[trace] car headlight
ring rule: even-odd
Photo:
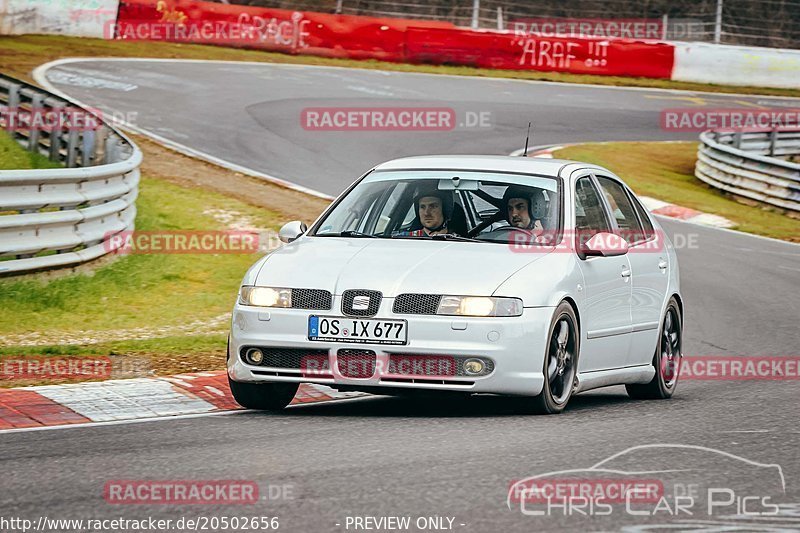
[[[240,292],[239,302],[244,305],[263,307],[275,307],[290,308],[292,305],[292,290],[287,288],[258,287],[256,286],[242,286]]]
[[[523,307],[522,301],[516,298],[496,297],[452,296],[443,296],[438,306],[437,313],[439,315],[482,316],[491,316],[495,317],[506,316],[521,316]]]

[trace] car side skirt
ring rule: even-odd
[[[577,377],[579,383],[574,393],[584,392],[590,390],[608,386],[626,384],[645,384],[650,382],[655,375],[655,369],[651,364],[638,366],[579,373]]]

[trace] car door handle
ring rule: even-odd
[[[660,259],[658,264],[658,268],[662,270],[666,270],[668,266],[668,262],[663,259]]]
[[[631,269],[627,267],[623,267],[621,274],[622,277],[625,278],[629,278],[631,275]]]

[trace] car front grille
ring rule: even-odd
[[[375,374],[376,362],[376,352],[369,350],[347,349],[342,349],[337,352],[337,364],[339,372],[345,377],[354,378],[370,378]]]
[[[378,311],[382,298],[382,293],[378,291],[368,290],[362,290],[345,290],[342,296],[342,313],[350,316],[363,317],[374,316]]]
[[[292,296],[291,298],[292,308],[300,309],[319,310],[330,310],[332,307],[332,295],[329,291],[317,289],[292,289]]]
[[[330,372],[330,368],[327,350],[316,350],[289,348],[279,348],[251,346],[247,346],[240,349],[240,357],[245,363],[249,364],[245,358],[247,351],[257,347],[264,355],[263,361],[258,366],[289,369],[317,371],[325,371]]]
[[[397,314],[422,314],[431,315],[436,314],[442,295],[436,294],[409,294],[398,295],[395,299],[393,306],[393,312]]]

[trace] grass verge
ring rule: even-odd
[[[23,170],[53,168],[57,168],[60,166],[41,155],[26,150],[18,143],[5,131],[0,131],[0,170]]]
[[[611,143],[591,143],[567,147],[555,152],[553,157],[582,161],[607,167],[621,177],[637,194],[653,197],[663,201],[722,216],[734,222],[736,230],[800,243],[800,221],[767,208],[743,204],[698,180],[694,175],[698,142],[616,142]]]
[[[50,279],[39,276],[24,279],[8,278],[0,282],[0,308],[5,319],[0,321],[0,335],[9,333],[22,334],[41,331],[43,323],[48,330],[57,332],[119,330],[147,327],[158,328],[194,321],[208,320],[230,310],[242,275],[257,256],[250,254],[133,254],[118,257],[100,268],[75,275]],[[277,229],[278,221],[275,215],[209,191],[185,188],[146,177],[142,181],[138,202],[137,230],[150,231],[193,230],[225,230],[230,228],[215,218],[215,214],[249,219],[258,228]]]
[[[124,369],[130,361],[138,361],[145,374],[166,374],[222,368],[224,363],[225,334],[218,331],[225,328],[224,320],[209,332],[202,324],[230,311],[242,276],[259,255],[253,254],[153,255],[135,254],[110,258],[78,268],[76,273],[44,273],[0,280],[0,335],[1,340],[0,362],[5,359],[57,356],[118,356]],[[229,230],[223,219],[245,220],[256,228],[277,229],[282,215],[213,191],[153,177],[144,172],[138,201],[137,230]],[[38,379],[5,379],[0,372],[0,386],[16,386],[59,382],[44,374]],[[73,333],[92,339],[92,344],[68,345],[59,340]],[[183,331],[177,336],[165,337],[172,329],[192,322],[200,324],[197,332]],[[15,346],[13,338],[20,344],[35,336],[43,340],[40,346]],[[113,340],[126,335],[130,337],[152,336],[142,340]],[[204,164],[199,164],[185,174],[203,172]]]
[[[112,378],[126,378],[176,374],[223,369],[225,360],[226,333],[204,335],[165,337],[131,341],[113,341],[89,345],[59,345],[39,347],[0,347],[0,369],[12,368],[22,360],[29,361],[36,360],[45,363],[49,357],[51,362],[78,359],[100,360],[109,362],[110,374],[97,378],[79,379],[75,376],[64,376],[40,374],[35,376],[20,376],[7,371],[0,374],[0,387],[15,387],[48,384],[54,384]]]
[[[370,60],[356,60],[328,58],[201,45],[142,41],[133,42],[46,35],[26,35],[0,38],[0,71],[29,81],[31,71],[43,63],[65,57],[134,57],[244,61],[317,65],[465,76],[473,76],[616,86],[627,86],[674,89],[696,91],[787,96],[800,96],[800,91],[792,89],[779,89],[706,84],[655,79],[573,74],[549,72],[500,70],[455,66],[416,65]]]
[[[76,268],[0,279],[0,370],[4,361],[50,357],[111,357],[113,377],[163,375],[224,368],[225,321],[213,320],[230,311],[243,273],[259,256],[254,254],[197,255],[136,255],[107,257]],[[285,220],[300,219],[311,223],[329,202],[174,153],[144,137],[134,138],[144,153],[136,230],[228,230],[229,220],[262,229],[276,230]],[[9,379],[0,371],[0,387],[24,386],[72,381],[43,375],[36,379]],[[13,157],[1,159],[13,168],[31,168],[27,153],[9,138],[8,151]],[[218,325],[211,328],[198,327],[198,331],[173,334],[174,328],[189,323],[207,321]],[[71,334],[92,340],[87,344],[67,344],[62,340]],[[45,339],[34,346],[21,346],[32,338]],[[146,339],[117,340],[127,335]],[[53,165],[46,160],[37,162],[43,166]]]

